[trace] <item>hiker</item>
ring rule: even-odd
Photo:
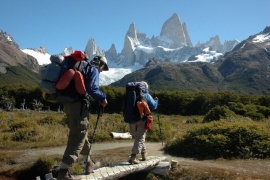
[[[146,116],[150,114],[150,109],[154,110],[155,109],[157,108],[158,104],[158,99],[157,97],[153,98],[149,93],[148,89],[149,89],[148,83],[143,81],[140,83],[144,83],[146,87],[145,93],[140,97],[141,99],[137,103],[140,115],[138,119],[134,121],[130,121],[129,126],[130,124],[130,129],[132,136],[134,139],[134,143],[131,151],[131,155],[128,161],[131,164],[137,164],[140,162],[139,161],[136,157],[137,154],[141,154],[142,159],[140,160],[145,161],[146,159],[146,150],[145,143],[146,133],[147,131],[145,127],[146,125]]]
[[[83,159],[86,160],[85,173],[87,174],[91,173],[95,169],[100,168],[100,162],[96,162],[90,159],[90,144],[88,138],[88,128],[90,112],[89,109],[82,105],[80,101],[75,102],[63,103],[64,107],[64,111],[66,114],[68,126],[70,131],[69,132],[67,145],[63,156],[59,173],[57,179],[60,180],[79,180],[82,178],[71,175],[70,170],[73,164],[78,158],[79,154],[83,155]],[[103,56],[95,56],[89,63],[90,65],[86,67],[84,71],[85,76],[84,83],[85,81],[86,92],[93,98],[100,103],[101,106],[105,107],[107,103],[106,95],[99,90],[99,73],[103,71],[109,71],[106,58]]]

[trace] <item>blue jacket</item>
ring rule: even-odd
[[[87,93],[88,94],[96,100],[98,101],[102,101],[102,100],[106,99],[106,95],[99,90],[99,72],[97,68],[90,65],[83,70],[83,74],[85,75],[85,85]]]
[[[144,94],[144,98],[145,98],[148,105],[151,110],[155,110],[158,106],[158,100],[154,100],[152,96],[150,95],[148,91]]]

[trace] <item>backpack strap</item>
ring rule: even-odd
[[[91,97],[87,94],[85,86],[85,73],[84,75],[83,70],[87,68],[89,65],[90,64],[86,61],[79,61],[77,62],[76,62],[73,68],[77,73],[75,73],[75,87],[78,92],[84,97],[81,98],[81,102],[80,115],[82,115],[82,112],[84,108],[87,108],[89,111],[91,107],[90,98]]]

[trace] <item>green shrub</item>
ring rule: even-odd
[[[15,132],[12,137],[12,140],[15,141],[28,141],[32,140],[30,141],[34,140],[33,137],[37,136],[38,132],[37,134],[37,131],[32,129],[27,128],[25,129],[20,129]]]
[[[112,138],[110,134],[112,132],[119,132],[123,133],[125,132],[129,132],[129,128],[128,124],[124,122],[122,115],[118,114],[108,114],[110,115],[105,115],[100,117],[97,124],[94,141],[95,142],[109,141],[113,139]],[[88,136],[91,141],[94,131],[97,120],[97,114],[91,114],[90,118],[89,129],[88,127],[89,132]]]
[[[230,110],[227,106],[218,106],[220,105],[216,106],[207,113],[204,118],[203,122],[207,122],[216,121],[223,119],[230,119],[235,116],[236,116],[234,112]]]
[[[42,125],[46,124],[51,125],[55,124],[55,120],[54,122],[53,118],[49,117],[45,117],[45,118],[38,120],[38,122],[36,122],[40,125]]]
[[[33,128],[37,126],[36,122],[34,121],[29,118],[30,119],[21,118],[18,116],[12,120],[9,124],[10,125],[8,125],[11,131],[15,132],[20,129],[31,128]]]
[[[101,142],[108,141],[112,140],[112,137],[111,137],[109,132],[105,131],[96,130],[95,136],[94,138],[94,142]],[[93,137],[93,132],[95,131],[91,130],[90,129],[88,136],[90,143]]]
[[[263,114],[255,111],[249,111],[244,115],[250,118],[255,121],[259,121],[264,119],[265,118]]]
[[[149,130],[148,130],[146,138],[147,141],[151,141],[156,142],[165,141],[173,138],[175,132],[172,127],[168,122],[159,120],[158,119],[157,117],[154,117],[154,122],[153,120],[152,128]]]
[[[195,124],[199,123],[199,120],[196,118],[191,118],[187,120],[186,123],[189,124]]]
[[[166,152],[186,157],[192,157],[201,159],[216,158],[251,158],[266,158],[270,157],[270,132],[267,128],[253,122],[229,122],[223,121],[221,122],[213,122],[208,124],[204,124],[193,129],[188,131],[183,138],[167,143],[165,149]]]
[[[53,166],[55,162],[56,161],[52,158],[48,157],[40,157],[34,164],[29,166],[29,167],[21,171],[17,172],[17,178],[20,179],[36,179],[37,176],[39,176],[43,179],[47,173],[50,173]]]
[[[245,105],[239,102],[230,102],[228,106],[230,110],[239,115],[243,115],[244,116],[246,112]]]

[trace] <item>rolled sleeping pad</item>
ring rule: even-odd
[[[60,90],[64,90],[68,86],[70,82],[73,78],[75,73],[75,70],[71,69],[67,69],[69,70],[65,71],[59,80],[56,84],[56,86],[55,84],[56,89]]]
[[[84,79],[82,73],[79,71],[75,71],[74,77],[73,77],[75,84],[76,91],[80,94],[85,94],[86,92],[85,84],[84,83]]]

